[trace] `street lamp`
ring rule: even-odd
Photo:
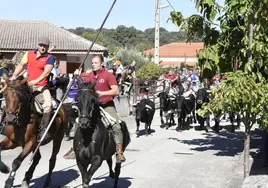
[[[159,63],[159,55],[160,49],[159,51],[160,41],[159,37],[160,37],[159,31],[160,27],[160,9],[166,8],[170,6],[168,5],[160,5],[160,0],[156,0],[156,6],[155,23],[155,42],[154,59],[154,63],[158,65]]]

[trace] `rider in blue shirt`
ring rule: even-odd
[[[196,73],[193,73],[191,76],[192,81],[192,85],[195,86],[197,86],[198,77],[197,77]]]

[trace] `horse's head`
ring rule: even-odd
[[[166,92],[162,92],[158,94],[158,96],[160,99],[160,108],[163,109],[167,108],[167,107],[169,103],[169,98],[167,93]]]
[[[23,103],[27,102],[28,104],[30,101],[30,95],[31,93],[29,88],[26,82],[27,82],[27,78],[20,77],[15,80],[10,81],[6,74],[4,74],[3,77],[6,83],[6,88],[4,92],[5,100],[6,104],[5,108],[6,116],[7,123],[12,124],[14,124],[18,119],[19,114]]]
[[[92,128],[92,125],[91,120],[93,116],[93,113],[95,109],[98,109],[98,97],[95,91],[94,86],[95,84],[77,82],[78,84],[78,91],[76,99],[78,108],[79,124],[80,127],[85,129],[88,128]]]
[[[201,104],[200,105],[204,103],[204,102],[208,102],[209,95],[205,88],[202,88],[198,90],[196,94],[196,100],[197,104]]]

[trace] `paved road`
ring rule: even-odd
[[[241,155],[243,145],[242,134],[235,134],[229,133],[225,130],[222,130],[219,135],[212,133],[206,133],[203,131],[197,131],[193,128],[179,133],[175,131],[175,127],[170,128],[170,130],[164,130],[159,127],[160,121],[158,116],[159,112],[157,111],[152,127],[155,131],[149,136],[142,136],[136,139],[135,132],[135,125],[133,117],[128,117],[124,119],[128,123],[129,129],[132,134],[132,141],[125,153],[127,161],[123,166],[122,171],[120,176],[119,187],[124,188],[130,187],[137,188],[237,188],[242,186]],[[58,159],[52,178],[53,182],[52,184],[56,187],[63,185],[67,185],[71,187],[80,187],[81,183],[81,179],[75,160],[65,160],[62,157],[72,144],[71,140],[68,142],[64,141]],[[44,180],[44,175],[48,170],[48,160],[50,156],[51,145],[41,148],[42,158],[33,177],[31,185],[35,188],[41,187]],[[95,188],[107,188],[112,187],[112,180],[107,177],[108,168],[105,162],[95,174],[91,184]],[[18,188],[28,167],[29,156],[23,163],[17,173],[15,184]],[[18,155],[20,150],[17,149],[4,152],[2,158],[11,167],[12,160]],[[0,187],[4,187],[4,181],[8,176],[4,174],[0,174]]]

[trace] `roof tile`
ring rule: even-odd
[[[81,52],[87,51],[90,46],[92,42],[70,32],[62,28],[60,28],[53,24],[43,21],[14,20],[0,20],[0,50],[15,50],[13,51],[22,50],[27,50],[35,48],[37,44],[39,37],[44,36],[48,36],[50,40],[52,46],[56,47],[54,51],[83,51]],[[102,51],[108,49],[104,47],[95,43],[93,46],[93,51]]]
[[[186,63],[182,62],[162,62],[161,61],[160,66],[170,66],[170,67],[174,66],[178,66],[182,64],[183,63],[190,66],[195,66],[196,64],[196,62],[184,62]]]
[[[196,57],[197,52],[202,48],[204,47],[204,44],[202,43],[171,43],[166,45],[160,46],[160,58],[163,57]],[[150,50],[146,50],[145,53],[147,55],[154,55],[154,49],[148,49]]]

